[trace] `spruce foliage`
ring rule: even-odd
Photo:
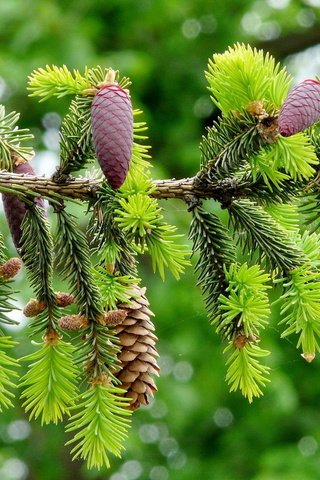
[[[139,285],[139,258],[149,254],[153,271],[165,279],[168,270],[177,280],[188,266],[191,253],[195,256],[195,269],[210,321],[226,345],[226,380],[232,392],[238,390],[251,402],[262,394],[271,376],[267,357],[271,353],[259,345],[264,343],[272,306],[268,294],[275,284],[282,286],[279,297],[282,337],[295,334],[304,359],[310,362],[320,350],[320,239],[318,235],[320,209],[319,170],[320,138],[317,124],[287,139],[279,134],[278,113],[291,85],[291,78],[268,53],[238,44],[210,59],[206,75],[213,102],[221,109],[221,116],[207,131],[200,144],[201,158],[194,184],[195,190],[188,190],[184,199],[191,218],[189,236],[193,249],[183,243],[175,225],[168,224],[151,175],[150,148],[146,143],[146,124],[138,119],[142,111],[134,110],[134,138],[130,170],[122,187],[115,191],[105,180],[91,191],[86,206],[87,228],[84,232],[77,218],[67,210],[68,196],[58,195],[48,190],[44,196],[52,208],[57,226],[53,239],[47,214],[33,200],[39,194],[23,185],[0,186],[1,191],[18,196],[25,206],[20,253],[39,308],[28,329],[38,349],[22,359],[28,365],[20,381],[22,403],[30,418],[39,418],[42,423],[56,423],[71,415],[66,429],[74,435],[70,441],[73,457],[83,459],[89,468],[110,466],[109,453],[119,456],[130,425],[128,391],[119,387],[122,378],[126,378],[126,365],[130,365],[130,384],[142,395],[156,388],[143,373],[153,370],[156,336],[152,333],[147,299]],[[97,160],[92,138],[90,109],[94,95],[112,76],[122,88],[128,88],[131,82],[111,69],[98,67],[71,71],[65,66],[47,66],[34,71],[29,78],[29,89],[32,96],[45,100],[71,95],[71,102],[60,129],[60,163],[52,179],[57,184],[66,184]],[[0,105],[0,169],[10,171],[19,162],[27,161],[32,155],[30,132],[17,128],[18,114],[6,112]],[[7,335],[0,335],[0,409],[11,406],[18,362],[6,353],[16,345]],[[0,323],[15,324],[8,314],[12,309],[12,280],[0,274]],[[53,286],[54,273],[66,279],[74,303],[72,314],[61,312]],[[202,203],[201,185],[207,193],[211,189],[215,202]],[[0,270],[6,261],[3,241],[0,237]],[[66,324],[81,330],[79,334],[72,332],[64,339]],[[91,169],[86,182],[100,177],[95,169]],[[125,329],[113,328],[126,319]]]

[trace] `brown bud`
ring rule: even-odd
[[[254,116],[258,116],[258,117],[267,115],[266,114],[266,112],[261,101],[252,101],[247,105],[246,109],[248,112]]]
[[[310,363],[314,360],[315,356],[315,353],[302,353],[301,356],[309,363]]]
[[[63,292],[56,292],[55,303],[58,307],[65,307],[73,304],[74,302],[74,297],[72,294]]]
[[[58,320],[58,324],[60,328],[67,330],[80,330],[85,328],[89,326],[89,322],[88,318],[83,315],[77,314],[73,314],[75,315],[67,315],[62,317]]]
[[[111,310],[107,312],[102,316],[98,318],[98,322],[102,324],[103,325],[111,325],[113,326],[121,324],[124,321],[128,314],[128,311],[123,309],[119,309],[117,310]]]
[[[23,312],[26,317],[34,317],[41,313],[46,309],[46,305],[45,302],[42,302],[34,298],[32,298],[32,300],[31,298],[25,307],[24,306]]]
[[[16,276],[20,270],[22,266],[22,262],[20,258],[14,257],[8,260],[2,265],[0,267],[0,279],[4,280],[8,280]]]
[[[255,343],[253,344],[259,343],[260,340],[258,336],[252,334],[248,336],[247,336],[243,334],[240,334],[236,336],[233,342],[234,347],[240,349],[244,348],[247,343]]]

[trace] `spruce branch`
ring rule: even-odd
[[[91,202],[90,208],[92,215],[89,226],[89,234],[91,238],[91,242],[94,252],[97,253],[101,264],[103,268],[108,270],[112,273],[117,272],[121,275],[128,275],[134,278],[137,276],[136,257],[136,253],[131,242],[127,238],[123,230],[120,229],[118,224],[115,219],[115,212],[119,205],[114,191],[105,182],[99,190],[96,201]]]
[[[80,313],[93,320],[102,314],[101,300],[92,275],[92,267],[90,261],[90,253],[87,241],[84,235],[78,227],[74,216],[67,213],[63,205],[56,208],[55,211],[57,218],[57,228],[55,238],[55,246],[56,258],[58,262],[57,266],[61,269],[61,273],[69,280],[70,289],[75,299],[75,303],[80,307]]]
[[[214,122],[213,127],[208,128],[207,136],[203,138],[200,144],[201,156],[201,175],[205,174],[211,178],[223,178],[230,175],[244,166],[246,162],[250,157],[258,152],[265,141],[261,133],[262,121],[266,124],[271,121],[268,117],[261,120],[245,111],[235,115],[232,113]]]
[[[242,178],[232,177],[209,182],[205,177],[196,176],[188,178],[176,179],[153,180],[150,196],[159,199],[180,199],[184,201],[190,197],[194,197],[198,199],[215,199],[225,204],[232,199],[247,197],[261,203],[275,203],[289,200],[303,190],[304,185],[291,179],[282,182],[281,188],[271,191],[260,176],[253,180],[249,175]],[[22,175],[6,172],[0,172],[0,192],[10,193],[24,198],[28,196],[42,196],[51,200],[68,199],[97,200],[103,182],[100,178],[70,177],[63,183],[57,183],[49,177],[41,176]],[[311,180],[310,189],[314,185]],[[124,186],[124,196],[126,191]]]
[[[247,107],[252,102],[262,100],[266,100],[271,103],[272,107],[279,108],[287,95],[291,82],[291,78],[288,74],[285,69],[281,69],[279,64],[276,64],[274,58],[269,54],[246,45],[237,43],[222,54],[214,54],[212,59],[209,60],[208,71],[206,75],[212,95],[212,99],[225,116],[230,110],[240,110]]]
[[[5,109],[0,103],[0,170],[12,170],[12,156],[21,157],[28,160],[33,151],[31,147],[22,146],[21,143],[31,140],[33,136],[28,129],[19,129],[16,125],[19,119],[20,115],[15,112],[5,113]]]
[[[217,327],[217,331],[222,333],[230,339],[243,334],[246,338],[258,338],[260,330],[264,328],[268,321],[270,314],[270,309],[267,291],[271,287],[264,284],[270,280],[269,274],[267,274],[256,265],[249,267],[246,263],[240,266],[233,263],[225,273],[226,281],[228,285],[224,294],[219,295],[218,306],[220,312],[221,320]]]
[[[50,66],[48,65],[44,68],[40,68],[33,71],[29,78],[29,84],[28,89],[31,93],[30,96],[40,96],[40,101],[44,101],[53,96],[60,98],[69,94],[82,94],[85,90],[90,88],[91,85],[87,75],[83,76],[78,70],[69,71],[65,65],[61,67],[54,65]]]
[[[125,440],[130,423],[128,418],[132,412],[125,408],[128,404],[128,400],[120,395],[124,391],[105,382],[103,376],[101,380],[97,379],[89,388],[89,390],[81,394],[77,399],[77,405],[66,429],[69,432],[76,432],[73,438],[67,444],[76,444],[71,451],[73,459],[80,458],[85,460],[88,468],[90,469],[95,467],[99,469],[103,466],[110,467],[108,452],[109,452],[119,457],[123,448],[123,441]]]
[[[91,98],[81,96],[77,95],[71,102],[68,113],[63,120],[60,131],[60,164],[53,178],[58,182],[63,179],[71,173],[81,169],[85,166],[87,162],[94,160],[95,156],[91,140]]]
[[[198,283],[201,287],[205,299],[206,307],[208,311],[210,321],[219,323],[218,312],[218,299],[220,294],[224,292],[228,285],[225,276],[225,266],[229,267],[235,260],[235,254],[234,247],[226,229],[215,214],[205,211],[203,207],[199,206],[191,211],[193,216],[190,228],[189,237],[193,243],[193,252],[199,252],[199,258],[194,269],[198,275]]]
[[[260,397],[263,393],[262,388],[270,381],[268,377],[270,368],[260,363],[260,359],[268,356],[271,352],[261,349],[258,345],[247,342],[243,348],[236,348],[232,342],[225,348],[224,353],[229,353],[229,357],[227,361],[228,371],[226,376],[226,380],[230,387],[230,392],[240,390],[243,395],[247,398],[250,403],[252,402],[254,397]]]
[[[22,225],[21,252],[21,256],[27,270],[31,286],[33,287],[35,294],[38,300],[50,305],[54,303],[55,294],[52,286],[53,264],[53,244],[48,223],[44,215],[44,211],[34,204],[27,209]]]
[[[23,405],[30,418],[41,418],[41,424],[53,423],[57,423],[62,420],[64,414],[69,414],[70,406],[74,404],[75,398],[77,393],[77,389],[75,385],[76,379],[79,373],[73,359],[74,347],[69,343],[64,342],[58,336],[50,334],[45,336],[44,342],[37,351],[20,359],[30,363],[26,374],[21,378],[20,385],[23,389],[21,397],[24,401]]]
[[[280,227],[271,216],[270,216],[259,206],[247,199],[243,199],[233,202],[229,207],[230,219],[235,230],[238,234],[238,242],[248,251],[252,253],[258,249],[260,259],[265,259],[268,268],[277,269],[286,272],[295,268],[303,263],[303,256],[301,252],[288,236],[285,230]]]
[[[13,406],[12,399],[13,401],[14,395],[12,389],[16,388],[15,378],[18,376],[15,370],[19,365],[18,361],[8,355],[5,350],[12,349],[17,343],[13,341],[11,337],[7,336],[0,336],[0,412],[2,412],[4,408],[8,408]]]
[[[320,333],[320,324],[319,320],[320,310],[320,271],[311,271],[308,265],[296,269],[292,271],[283,285],[284,291],[280,298],[281,304],[281,324],[285,324],[286,328],[280,337],[287,337],[288,335],[295,334],[299,335],[297,347],[301,347],[304,355],[308,356],[310,362],[320,349],[318,340]]]

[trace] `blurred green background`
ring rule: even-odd
[[[210,100],[203,72],[211,54],[222,51],[235,42],[247,42],[270,51],[279,60],[285,62],[297,81],[320,74],[320,0],[196,0],[108,0],[51,1],[47,0],[1,0],[0,5],[0,101],[7,109],[21,112],[21,125],[30,128],[35,136],[36,157],[33,163],[39,173],[53,173],[58,157],[58,127],[68,107],[68,99],[38,103],[26,94],[27,75],[35,68],[54,63],[82,70],[86,66],[111,66],[133,79],[132,94],[134,106],[144,109],[154,161],[153,178],[191,176],[197,171],[199,159],[198,143],[206,128],[218,114]],[[29,423],[18,401],[16,408],[2,414],[0,421],[0,480],[67,480],[71,479],[148,480],[312,480],[320,478],[320,366],[318,358],[310,366],[301,358],[293,340],[279,340],[281,328],[277,324],[277,310],[273,315],[269,328],[263,335],[263,347],[270,349],[271,382],[262,398],[250,405],[238,394],[230,394],[224,381],[225,371],[221,342],[208,322],[192,268],[178,283],[169,276],[164,284],[153,275],[149,264],[143,261],[140,270],[154,312],[160,352],[161,377],[158,381],[159,392],[151,406],[135,413],[126,451],[121,459],[113,459],[111,471],[87,472],[80,461],[71,462],[62,426],[48,426],[42,429],[37,422]],[[179,225],[181,232],[187,236],[189,217],[182,202],[168,201],[162,204],[169,220]],[[12,315],[21,319],[21,327],[14,329],[13,334],[20,342],[16,355],[24,355],[29,350],[28,327],[17,309]],[[32,294],[22,273],[15,286],[23,292],[18,295],[18,309]],[[12,244],[7,234],[7,245],[13,254]],[[4,218],[1,212],[3,230],[8,233]]]

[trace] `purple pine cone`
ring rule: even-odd
[[[91,108],[92,124],[93,142],[99,164],[110,185],[115,189],[119,188],[124,182],[128,172],[132,152],[133,138],[133,118],[131,101],[128,95],[122,88],[115,84],[111,84],[101,88],[96,94],[93,100]]]
[[[279,131],[282,136],[288,137],[304,130],[320,120],[320,82],[309,79],[300,83],[289,92],[281,108],[279,115]]]
[[[24,202],[17,196],[12,195],[3,193],[2,195],[2,199],[5,213],[13,241],[17,250],[20,246],[20,242],[22,233],[21,229],[21,225],[26,211],[26,207]],[[31,165],[27,162],[18,165],[14,167],[14,173],[32,175],[36,175]],[[37,198],[36,202],[39,207],[44,208],[44,203],[42,198]]]

